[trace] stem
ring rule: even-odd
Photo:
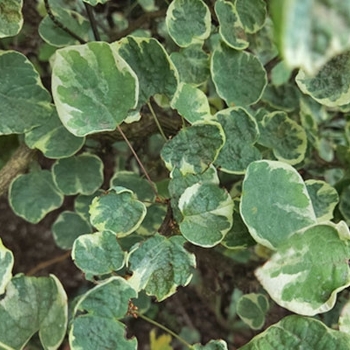
[[[85,7],[87,12],[88,18],[90,22],[91,27],[93,32],[94,37],[96,41],[100,41],[101,40],[100,35],[98,31],[97,26],[93,12],[92,8],[90,4],[84,2]]]
[[[190,349],[193,349],[193,346],[185,341],[184,339],[179,336],[179,335],[172,331],[168,328],[161,324],[153,320],[142,314],[137,313],[137,316],[152,324],[170,334],[171,335],[183,344]]]
[[[54,14],[53,14],[49,4],[49,0],[44,0],[45,6],[47,13],[50,18],[54,23],[58,27],[66,32],[71,36],[77,40],[82,44],[84,44],[87,42],[75,33],[73,32],[57,19]]]
[[[59,256],[43,262],[39,264],[27,272],[26,276],[32,276],[36,274],[39,271],[47,267],[60,262],[63,261],[70,256],[71,252],[72,251],[68,251],[62,255]]]
[[[159,199],[159,195],[157,190],[154,184],[150,178],[147,172],[138,156],[133,147],[120,127],[121,126],[117,126],[118,130],[122,136],[124,140],[127,144],[129,148],[133,154],[135,158],[142,170],[144,174],[151,186],[155,194],[157,199]]]
[[[166,142],[167,140],[167,139],[161,126],[156,115],[150,102],[147,102],[148,107],[153,117],[158,128],[160,132],[160,133]]]

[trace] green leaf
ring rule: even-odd
[[[228,173],[243,174],[250,163],[261,159],[261,155],[258,149],[254,145],[258,138],[259,134],[258,126],[254,118],[244,109],[239,107],[220,110],[215,116],[223,128],[226,136],[226,141],[217,158],[215,164],[220,170]]]
[[[292,234],[296,231],[316,223],[316,219],[311,200],[306,187],[300,175],[294,168],[287,164],[275,161],[262,160],[249,164],[243,183],[240,211],[243,219],[248,228],[251,235],[257,242],[271,249],[275,249],[289,239]]]
[[[0,135],[4,134],[23,133],[45,122],[50,116],[52,111],[52,107],[50,103],[51,97],[49,93],[42,85],[39,75],[30,61],[23,55],[17,52],[9,50],[10,51],[0,51],[0,103],[1,107],[0,114]]]
[[[115,189],[111,189],[107,194],[94,198],[90,206],[91,224],[100,231],[110,231],[119,237],[127,236],[138,228],[146,215],[146,207],[142,202],[138,201],[132,191],[122,187],[116,187]]]
[[[217,92],[220,97],[224,99],[228,106],[232,106],[236,105],[243,106],[254,104],[260,99],[267,83],[267,78],[265,69],[256,57],[250,53],[234,50],[221,43],[221,46],[217,47],[213,52],[211,63],[211,74]]]
[[[59,215],[53,224],[51,228],[56,245],[62,249],[71,249],[75,240],[80,236],[84,234],[92,232],[91,224],[78,214],[74,212],[68,211],[62,211]]]
[[[1,239],[0,240],[0,296],[4,294],[6,286],[8,284],[12,277],[12,270],[14,263],[14,258],[12,252],[4,246]]]
[[[350,252],[349,246],[350,232],[344,221],[337,224],[329,222],[308,227],[294,234],[285,242],[279,246],[277,251],[264,266],[256,270],[256,275],[264,288],[275,302],[293,312],[304,315],[312,316],[332,309],[336,301],[336,294],[350,285],[350,271],[348,263]]]
[[[62,124],[55,109],[53,109],[51,116],[44,124],[34,128],[25,134],[25,143],[31,148],[38,148],[46,157],[55,159],[69,157],[79,151],[85,142],[85,137],[77,137],[70,133]]]
[[[137,350],[137,341],[135,338],[128,340],[125,335],[125,326],[117,320],[124,317],[128,310],[129,299],[136,297],[136,292],[130,286],[126,280],[120,277],[112,277],[107,280],[100,283],[86,293],[80,299],[74,309],[74,316],[72,324],[69,334],[69,341],[72,350],[77,349],[91,350],[102,349],[114,349]]]
[[[20,31],[23,25],[23,19],[22,12],[23,0],[0,0],[0,38],[9,37],[17,35]]]
[[[133,172],[129,171],[119,171],[115,173],[110,181],[110,186],[113,187],[119,186],[124,187],[132,191],[136,194],[138,200],[145,202],[147,201],[150,202],[154,201],[155,197],[154,190],[148,180]]]
[[[211,20],[210,11],[207,5],[201,0],[175,0],[169,5],[166,16],[166,23],[169,34],[178,46],[185,47],[197,43],[201,43],[210,36]]]
[[[237,314],[251,329],[258,330],[262,328],[265,322],[265,317],[269,307],[268,299],[262,294],[251,293],[243,295],[238,301],[237,304]]]
[[[155,5],[155,0],[137,0],[139,4],[143,9],[144,11],[148,12],[152,12],[157,10],[158,8],[159,7]]]
[[[345,53],[337,56],[325,64],[316,75],[312,76],[301,70],[296,77],[296,81],[299,87],[302,92],[309,95],[318,102],[329,107],[335,107],[348,104],[350,99],[350,77],[349,73],[350,57],[350,52]]]
[[[171,106],[173,109],[177,109],[178,113],[185,118],[188,122],[192,124],[197,121],[209,119],[211,118],[209,102],[204,92],[190,84],[180,83],[177,91],[171,102]]]
[[[273,0],[270,7],[275,26],[275,32],[280,51],[286,62],[292,68],[299,67],[309,74],[314,75],[325,63],[338,54],[342,53],[350,48],[350,40],[347,33],[350,29],[350,4],[341,0],[337,0],[330,2],[324,0],[320,1],[287,0],[282,2],[278,0]]]
[[[184,48],[183,48],[178,52],[172,52],[170,57],[176,67],[179,74],[179,80],[182,82],[191,84],[198,85],[205,83],[208,79],[210,75],[210,68],[209,55],[203,51],[201,44],[194,44]]]
[[[219,23],[219,32],[224,42],[229,46],[234,49],[239,50],[243,50],[249,46],[243,26],[237,11],[236,7],[233,3],[228,1],[218,0],[215,4],[215,12],[217,16]]]
[[[227,233],[231,229],[233,222],[233,202],[227,191],[211,183],[198,183],[186,189],[181,196],[179,200],[178,206],[183,216],[183,220],[179,224],[181,233],[187,240],[196,245],[204,247],[212,247],[221,242]]]
[[[181,129],[177,135],[166,143],[162,149],[161,156],[166,166],[170,171],[177,167],[183,175],[190,173],[195,174],[203,172],[206,169],[214,162],[225,141],[225,136],[222,128],[219,123],[205,121],[207,122],[196,122],[190,127]]]
[[[61,206],[63,202],[63,196],[54,183],[51,172],[43,169],[42,171],[32,172],[28,174],[20,175],[15,178],[11,184],[9,190],[9,203],[15,214],[32,223],[37,223],[45,217],[48,213]]]
[[[279,322],[271,326],[265,331],[254,338],[247,344],[240,348],[240,350],[274,350],[278,349],[282,350],[299,349],[315,349],[319,350],[340,349],[347,349],[350,341],[349,335],[327,327],[320,321],[313,318],[304,317],[296,315],[292,315],[284,318]]]
[[[222,340],[210,340],[206,345],[196,344],[193,345],[193,350],[228,350],[226,342]]]
[[[304,159],[307,147],[307,137],[304,128],[288,117],[286,113],[282,112],[274,112],[265,115],[259,126],[260,135],[258,143],[264,146],[272,149],[275,156],[278,160],[283,161],[289,164],[294,165],[299,163]]]
[[[195,184],[200,183],[212,183],[217,185],[219,184],[219,180],[216,168],[212,165],[202,173],[194,174],[188,173],[184,175],[176,168],[172,171],[170,175],[171,179],[168,186],[169,192],[171,199],[171,205],[173,212],[174,217],[178,222],[182,221],[183,217],[178,207],[179,198],[187,188]]]
[[[101,131],[114,130],[126,117],[130,109],[136,107],[138,92],[138,82],[135,74],[128,65],[117,53],[113,46],[103,42],[91,42],[84,45],[71,46],[57,50],[52,71],[52,92],[59,116],[65,127],[76,136],[83,136]]]
[[[99,190],[97,191],[91,195],[78,195],[75,199],[74,204],[74,208],[75,212],[82,216],[85,220],[90,221],[90,216],[89,211],[91,203],[94,198],[103,194],[104,192],[103,190]]]
[[[107,2],[109,0],[83,0],[84,2],[89,4],[93,6],[96,6],[98,4],[103,4]]]
[[[86,41],[89,41],[90,22],[84,17],[77,12],[67,9],[56,6],[50,6],[51,12],[59,22],[64,24],[64,26],[81,38]],[[71,35],[64,30],[57,26],[51,19],[47,14],[40,24],[38,30],[41,37],[45,42],[53,46],[60,47],[79,44],[79,41],[71,36]]]
[[[73,195],[79,193],[87,195],[94,193],[102,185],[103,179],[103,164],[100,158],[91,154],[86,153],[68,158],[60,159],[54,164],[52,169],[53,175],[53,179],[58,188],[66,195]]]
[[[331,220],[333,217],[333,212],[335,208],[339,201],[339,197],[337,191],[331,186],[327,183],[323,181],[319,180],[306,180],[305,183],[308,192],[316,215],[317,221],[320,222]]]
[[[67,321],[67,297],[63,288],[58,279],[52,275],[49,277],[29,277],[21,275],[17,275],[7,284],[5,296],[0,301],[0,346],[4,349],[23,349],[25,345],[36,332],[39,332],[39,336],[42,345],[45,350],[54,349],[58,349],[66,333]]]
[[[72,250],[72,258],[74,261],[75,265],[83,271],[87,280],[91,280],[95,276],[99,276],[111,273],[120,269],[124,266],[125,254],[118,243],[114,234],[105,231],[103,232],[98,232],[91,234],[80,235],[75,241]]]
[[[267,11],[266,10],[266,2],[263,0],[256,0],[252,1],[242,0],[236,0],[235,5],[241,22],[244,28],[247,33],[255,33],[263,27],[265,23]]]
[[[185,241],[182,237],[176,236],[169,238],[156,234],[156,235],[134,246],[129,254],[127,261],[128,267],[134,272],[128,281],[134,289],[138,291],[144,289],[148,295],[154,295],[158,301],[162,301],[176,292],[176,288],[180,285],[185,286],[190,282],[195,264],[195,256],[187,252],[183,247]]]
[[[343,308],[342,307],[341,313],[339,319],[339,329],[340,331],[345,333],[350,334],[350,301],[348,300]]]
[[[138,110],[148,101],[150,97],[156,94],[165,94],[170,100],[176,90],[178,82],[178,74],[175,67],[165,49],[156,39],[150,38],[142,38],[130,36],[112,44],[115,49],[120,55],[130,66],[136,74],[139,82],[138,103],[135,108]]]

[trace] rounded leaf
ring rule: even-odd
[[[84,234],[92,232],[91,224],[78,214],[74,212],[69,211],[65,211],[60,213],[51,228],[56,245],[62,249],[71,249],[75,240],[80,236]]]
[[[9,193],[9,202],[11,207],[16,214],[26,220],[32,223],[37,223],[45,217],[48,213],[61,206],[63,202],[63,196],[54,183],[51,172],[43,169],[42,171],[34,172],[28,174],[20,175],[14,179],[10,186]]]
[[[1,107],[0,112],[0,135],[4,134],[23,133],[46,122],[52,113],[51,97],[48,91],[43,87],[38,73],[31,62],[25,56],[18,52],[9,50],[0,52],[0,103]]]
[[[215,164],[222,171],[229,173],[240,174],[244,173],[248,165],[252,162],[261,159],[261,155],[258,149],[254,146],[259,134],[258,126],[254,118],[244,109],[239,107],[236,107],[219,111],[215,116],[223,128],[226,136],[226,141],[217,158]]]
[[[244,28],[247,33],[254,33],[261,29],[265,23],[267,11],[266,10],[266,2],[263,0],[245,1],[247,0],[236,0],[235,5],[241,22]]]
[[[304,159],[307,146],[307,136],[304,128],[288,117],[286,113],[282,112],[274,112],[265,115],[263,119],[259,124],[260,137],[259,138],[258,143],[264,146],[272,149],[275,156],[278,160],[294,165],[299,163]]]
[[[68,158],[60,159],[54,164],[52,169],[53,175],[53,179],[58,188],[66,195],[73,195],[79,193],[87,195],[94,193],[102,184],[103,180],[103,164],[100,158],[94,155],[86,153]]]
[[[207,5],[201,0],[174,0],[168,7],[166,18],[166,23],[169,34],[178,46],[185,47],[198,42],[202,42],[210,36],[211,22],[210,10]]]
[[[23,25],[23,19],[22,12],[23,0],[0,0],[0,38],[9,37],[17,35],[20,31]]]
[[[156,234],[156,235],[134,246],[128,257],[127,263],[129,268],[134,272],[128,281],[134,289],[138,291],[144,289],[148,295],[154,295],[160,301],[165,299],[176,292],[176,288],[180,285],[185,286],[190,282],[195,264],[195,256],[187,252],[183,247],[185,241],[182,237],[176,236],[169,238]]]
[[[236,105],[243,106],[254,104],[260,99],[267,83],[266,71],[258,59],[253,55],[249,53],[232,49],[222,44],[214,50],[211,62],[211,75],[218,94],[230,106]]]
[[[271,249],[275,249],[281,244],[288,240],[293,233],[308,226],[316,223],[316,219],[311,200],[303,180],[297,171],[289,165],[284,163],[275,161],[262,160],[251,163],[248,167],[243,183],[240,211],[243,219],[248,228],[251,235],[257,242]]]
[[[110,231],[119,237],[123,237],[128,235],[134,231],[139,227],[145,216],[147,211],[145,206],[142,202],[138,201],[132,191],[122,187],[115,190],[113,189],[106,194],[94,198],[90,206],[91,224],[100,231]]]
[[[83,136],[102,131],[113,130],[127,117],[128,111],[136,106],[138,93],[138,79],[127,63],[117,54],[112,45],[102,42],[91,42],[87,44],[71,46],[57,50],[52,68],[52,92],[59,117],[66,128],[76,136]]]
[[[212,183],[206,183],[200,184],[198,183],[187,188],[181,196],[178,205],[180,211],[183,216],[183,220],[179,224],[181,233],[187,240],[196,245],[204,247],[212,247],[220,243],[231,228],[233,223],[233,202],[229,194],[223,189]]]
[[[350,232],[345,223],[341,222],[337,225],[330,223],[317,224],[302,230],[292,236],[285,242],[279,246],[277,251],[264,266],[256,270],[256,275],[266,291],[277,304],[293,312],[303,315],[311,316],[328,311],[335,305],[337,293],[350,285],[350,271],[348,263],[350,250],[349,246]]]
[[[72,258],[77,267],[83,271],[87,280],[91,280],[95,276],[99,276],[111,273],[120,269],[124,266],[125,254],[118,243],[114,234],[105,231],[103,232],[98,232],[91,234],[80,235],[75,241],[72,250]]]
[[[201,173],[210,166],[210,164],[214,162],[225,141],[225,136],[221,126],[219,123],[205,121],[207,122],[198,122],[187,128],[181,129],[177,135],[165,144],[161,152],[161,156],[167,168],[171,170],[178,168],[184,176],[188,173],[196,174]]]

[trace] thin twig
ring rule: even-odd
[[[129,148],[133,154],[135,158],[142,170],[144,174],[151,186],[156,196],[156,198],[159,198],[159,195],[157,189],[152,181],[149,176],[141,161],[138,156],[133,147],[126,136],[122,130],[120,126],[117,126],[118,130],[122,136],[124,140],[127,144]]]
[[[79,41],[81,44],[85,44],[87,42],[79,36],[68,28],[56,18],[54,14],[53,14],[49,4],[49,0],[44,0],[45,6],[47,13],[50,18],[54,23],[58,27],[66,32],[72,37]]]
[[[93,33],[94,37],[96,41],[100,41],[101,39],[98,30],[95,18],[93,13],[92,6],[89,4],[84,2],[84,3],[88,17]]]
[[[147,102],[147,105],[153,117],[158,128],[160,132],[160,133],[166,142],[167,140],[167,139],[161,126],[156,115],[150,102]]]
[[[39,271],[52,265],[60,262],[63,261],[69,257],[71,253],[71,251],[68,251],[62,255],[59,256],[43,262],[39,264],[27,272],[26,276],[32,276],[36,274]]]

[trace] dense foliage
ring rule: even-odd
[[[0,241],[0,349],[35,348],[37,334],[44,349],[57,349],[64,342],[72,349],[226,349],[238,346],[242,349],[350,349],[350,303],[347,289],[350,285],[350,174],[348,169],[350,164],[350,3],[346,1],[260,0],[178,0],[168,1],[48,0],[42,1],[0,0],[0,195],[7,195],[10,206],[17,216],[33,224],[39,223],[48,213],[62,207],[51,229],[56,245],[66,251],[89,283],[79,290],[79,297],[68,298],[60,280],[53,275],[36,277],[19,273],[13,276],[14,254]],[[154,308],[190,284],[205,295],[206,285],[197,264],[204,257],[206,269],[232,271],[235,282],[225,281],[225,292],[217,284],[215,293],[227,304],[216,306],[216,316],[226,328],[227,339],[213,339],[203,346],[195,328],[179,335],[167,329],[173,337],[150,335],[150,345],[138,343],[137,337],[126,336],[126,322],[132,317],[140,317],[156,325]],[[41,36],[35,40],[34,55],[23,49],[27,33],[33,30]],[[277,307],[287,312],[275,323],[266,325],[266,320]],[[248,329],[256,334],[239,345],[234,337]],[[213,307],[216,301],[209,298],[203,307]],[[250,283],[256,278],[259,284],[252,289]],[[69,197],[74,204],[69,209],[66,204]],[[252,274],[237,273],[241,267]]]

